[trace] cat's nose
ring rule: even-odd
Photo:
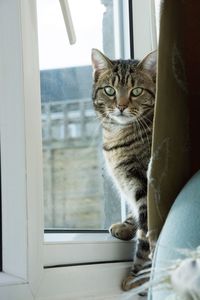
[[[125,105],[119,105],[118,103],[117,107],[120,111],[121,113],[129,106]]]

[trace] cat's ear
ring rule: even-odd
[[[102,53],[98,50],[96,49],[92,49],[92,57],[91,55],[93,68],[94,69],[94,73],[100,73],[100,72],[110,68],[112,67],[112,62]]]
[[[144,70],[148,71],[154,79],[155,76],[156,78],[157,64],[157,50],[154,51],[150,53],[140,62],[138,66],[142,68]]]

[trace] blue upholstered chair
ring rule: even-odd
[[[200,171],[198,171],[189,181],[182,190],[177,197],[177,198],[170,211],[163,228],[158,241],[154,256],[153,263],[155,270],[159,270],[164,267],[170,266],[173,260],[181,257],[180,252],[176,249],[184,248],[188,248],[193,249],[200,245]],[[168,296],[170,292],[166,289],[158,289],[154,288],[149,291],[148,300],[164,300]],[[152,278],[157,275],[152,274]]]

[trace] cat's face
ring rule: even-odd
[[[93,49],[92,54],[92,60],[94,71],[93,101],[96,112],[103,122],[108,120],[120,125],[125,125],[133,123],[143,117],[150,112],[153,111],[155,99],[155,89],[156,67],[156,52],[150,53],[145,59],[140,62],[136,61],[121,60],[111,61],[98,50]]]

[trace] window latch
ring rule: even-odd
[[[74,28],[72,19],[69,5],[68,0],[59,0],[63,16],[67,32],[68,35],[69,43],[72,45],[76,43],[76,37]]]

